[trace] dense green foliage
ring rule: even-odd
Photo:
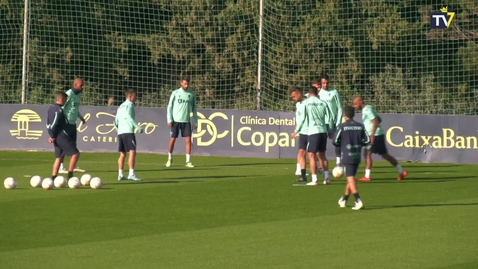
[[[219,1],[215,0],[155,0],[65,1],[39,0],[30,2],[28,89],[27,104],[50,104],[52,91],[68,88],[74,76],[81,76],[87,81],[83,104],[104,105],[109,95],[122,100],[122,91],[129,86],[140,91],[140,106],[164,107],[172,89],[178,87],[178,78],[185,73],[193,78],[192,85],[200,97],[199,107],[250,110],[257,109],[259,27],[260,19],[258,0]],[[310,80],[326,73],[332,77],[332,86],[340,91],[344,102],[349,102],[353,95],[362,94],[382,112],[402,113],[475,114],[478,96],[478,2],[474,0],[433,1],[339,0],[318,1],[314,0],[263,0],[262,70],[260,76],[261,109],[277,111],[293,109],[286,92],[290,85],[296,85],[306,88]],[[0,103],[19,103],[21,99],[23,26],[23,1],[0,0]],[[430,12],[439,10],[444,3],[453,6],[456,14],[449,29],[430,29]]]

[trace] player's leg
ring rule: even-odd
[[[387,153],[386,154],[382,154],[381,157],[386,160],[393,166],[396,168],[399,174],[397,180],[403,180],[406,176],[407,178],[408,174],[407,171],[403,170],[403,169],[396,159],[392,156]]]
[[[329,172],[329,168],[328,161],[326,157],[327,136],[327,134],[326,133],[322,133],[318,135],[318,149],[317,147],[319,162],[323,170],[324,179],[323,183],[325,184],[329,184],[330,183]]]
[[[74,143],[76,148],[78,148],[77,145],[77,128],[76,123],[75,125],[71,125],[72,130],[71,131],[71,137]],[[86,172],[86,170],[79,168],[81,167],[75,166],[74,168],[74,172],[78,172],[82,173]]]
[[[186,167],[193,168],[194,166],[191,161],[191,155],[192,145],[191,141],[192,131],[191,124],[189,123],[183,123],[181,126],[181,131],[182,135],[185,139],[186,149]]]
[[[319,154],[317,151],[316,157],[317,173],[319,174],[323,174],[323,168],[319,161]]]
[[[126,155],[126,153],[124,141],[124,135],[122,134],[120,135],[118,135],[118,151],[120,154],[119,153],[118,164],[118,181],[125,180],[123,169],[124,169],[124,162]]]
[[[124,138],[125,144],[125,152],[129,152],[128,161],[129,172],[128,175],[128,180],[138,181],[142,180],[136,176],[135,171],[136,152],[137,146],[136,139],[134,134],[124,134],[125,136],[125,140]]]
[[[403,170],[403,169],[396,159],[392,156],[388,154],[388,150],[387,149],[384,135],[379,135],[381,136],[375,136],[375,153],[380,154],[383,159],[387,160],[390,164],[396,168],[399,174],[397,180],[403,180],[408,174],[407,172]]]
[[[366,163],[365,168],[365,176],[364,176],[358,180],[364,182],[370,181],[371,179],[372,158],[373,149],[372,147],[367,147],[369,148],[364,148],[363,155],[364,155],[364,159]]]
[[[357,189],[355,181],[355,176],[358,169],[359,164],[347,164],[345,168],[345,170],[347,181],[347,188],[344,195],[339,201],[340,208],[341,207],[345,207],[346,204],[351,193],[354,196],[355,200],[355,206],[351,209],[356,210],[362,209],[363,205],[363,204]]]
[[[53,180],[58,176],[60,165],[63,161],[63,152],[62,150],[58,145],[56,141],[54,143],[55,159],[52,169],[52,180]]]
[[[80,153],[76,146],[76,144],[72,139],[71,137],[64,135],[59,135],[56,140],[58,144],[58,145],[66,156],[70,156],[70,160],[68,172],[68,179],[72,178],[73,177],[73,173],[79,158]]]
[[[300,171],[301,169],[300,162],[300,158],[301,154],[300,150],[298,150],[297,159],[296,170],[295,175],[301,175]]]
[[[311,173],[312,181],[306,184],[309,186],[316,186],[318,185],[317,172],[317,160],[316,158],[318,150],[319,136],[318,134],[308,135],[308,150],[307,148],[309,159],[309,165]]]
[[[166,164],[166,167],[170,167],[172,164],[172,155],[173,153],[176,140],[179,134],[179,124],[174,122],[172,125],[170,132],[170,139],[168,149],[168,160]]]
[[[298,144],[298,150],[297,161],[299,166],[298,169],[298,173],[301,177],[295,181],[298,182],[307,182],[306,165],[306,157],[308,145],[308,139],[306,135],[299,135]],[[297,172],[296,170],[296,174],[297,176]]]

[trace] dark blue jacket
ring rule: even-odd
[[[59,134],[63,134],[62,133],[66,134],[65,129],[65,127],[67,123],[64,115],[63,110],[60,105],[56,104],[54,104],[48,109],[47,120],[47,124],[46,126],[49,134],[51,138],[57,138]]]
[[[361,151],[362,147],[367,145],[370,143],[370,139],[367,133],[366,133],[364,125],[353,120],[350,119],[338,126],[334,139],[333,140],[333,145],[340,147],[341,151],[341,158],[343,164],[359,164],[361,160]]]

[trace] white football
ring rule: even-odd
[[[81,184],[79,179],[77,177],[73,177],[69,179],[68,184],[69,188],[74,189],[79,188]]]
[[[333,176],[336,178],[341,178],[343,174],[343,167],[338,167],[340,166],[336,167],[335,167],[332,172]]]
[[[89,174],[85,174],[83,175],[82,175],[80,180],[81,184],[81,185],[85,186],[89,186],[90,182],[92,178],[93,177]]]
[[[57,176],[54,181],[54,186],[57,188],[61,188],[65,187],[66,183],[66,181],[64,177],[62,176]]]
[[[44,180],[43,178],[42,184],[42,188],[45,190],[49,190],[53,189],[54,184],[52,179],[50,178],[45,178]]]
[[[94,189],[100,189],[102,186],[102,182],[100,178],[99,177],[95,177],[91,179],[90,184],[91,188]]]
[[[42,184],[42,180],[41,176],[35,175],[37,176],[33,176],[30,181],[31,186],[35,188],[40,187]]]
[[[9,177],[4,180],[4,187],[7,189],[15,189],[17,185],[17,184],[16,180],[12,177]]]

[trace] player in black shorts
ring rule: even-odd
[[[47,127],[50,138],[49,138],[48,142],[54,145],[55,155],[55,161],[53,165],[52,176],[52,181],[57,177],[60,166],[63,162],[64,156],[70,156],[70,160],[68,172],[68,179],[72,178],[74,169],[75,168],[80,155],[76,145],[76,141],[71,137],[62,107],[65,103],[67,99],[67,94],[63,92],[56,95],[56,103],[49,108],[47,116]]]
[[[364,125],[353,120],[355,113],[355,111],[353,107],[348,106],[344,108],[344,113],[346,121],[339,126],[333,140],[333,144],[341,149],[341,163],[345,170],[347,181],[347,183],[344,196],[340,198],[338,202],[340,207],[345,207],[350,194],[354,195],[356,201],[353,210],[358,210],[362,208],[363,204],[357,190],[355,182],[355,178],[358,167],[361,161],[361,151],[363,146],[369,145],[370,139],[365,129]]]
[[[306,173],[306,151],[308,147],[308,142],[307,127],[303,126],[299,136],[297,146],[298,146],[297,165],[296,175],[300,175],[300,178],[295,181],[297,182],[307,182]],[[291,99],[295,102],[296,106],[296,122],[300,122],[305,118],[305,125],[308,125],[306,112],[305,108],[306,104],[306,99],[301,88],[296,87],[292,87],[289,92]]]

